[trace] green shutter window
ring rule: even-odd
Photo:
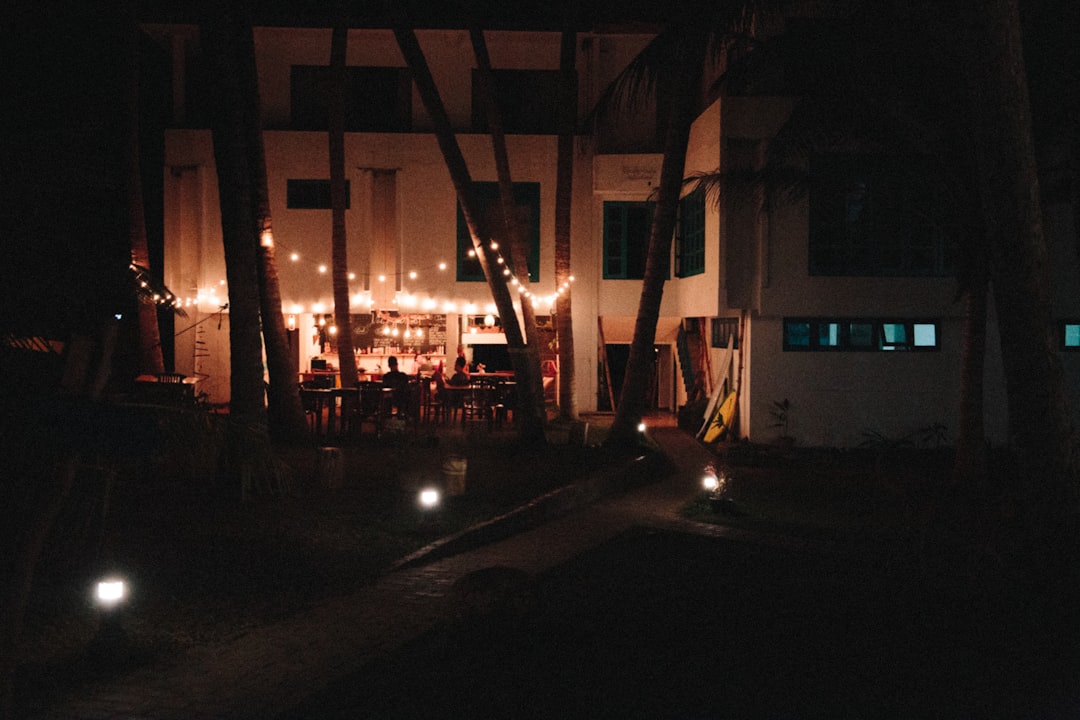
[[[680,200],[679,213],[679,225],[676,237],[676,277],[687,277],[704,273],[705,269],[705,193],[702,188],[698,188]]]

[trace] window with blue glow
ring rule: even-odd
[[[937,321],[889,319],[795,318],[785,318],[783,322],[783,347],[785,351],[926,351],[939,349],[939,325]]]

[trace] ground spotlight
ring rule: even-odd
[[[643,433],[646,431],[647,427],[645,423],[644,422],[640,422],[637,427],[638,431],[638,432]]]
[[[94,596],[97,605],[106,610],[110,610],[121,605],[127,600],[128,594],[128,586],[124,579],[116,577],[107,577],[100,580],[96,583]]]
[[[441,501],[441,495],[439,491],[433,488],[425,488],[420,491],[418,498],[421,508],[428,510],[434,509],[438,507]]]

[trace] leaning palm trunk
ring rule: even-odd
[[[268,382],[266,388],[268,425],[271,435],[276,438],[296,438],[306,430],[306,422],[298,391],[298,368],[295,354],[290,346],[281,309],[282,303],[278,278],[267,179],[264,141],[260,119],[260,102],[257,85],[253,39],[249,29],[241,61],[245,65],[244,82],[244,94],[238,99],[249,104],[246,130],[250,138],[250,165],[253,181],[255,226],[258,234],[258,277],[262,336],[265,346]]]
[[[576,32],[571,28],[562,32],[560,55],[560,71],[555,218],[555,279],[557,291],[556,304],[556,334],[558,345],[559,371],[559,410],[562,418],[577,419],[576,390],[571,295],[571,219],[574,137],[577,108],[577,89],[575,69]]]
[[[672,241],[683,178],[690,129],[696,113],[705,57],[706,35],[699,33],[688,33],[684,43],[679,44],[676,62],[667,75],[674,88],[655,208],[651,229],[642,288],[631,345],[619,401],[608,442],[612,444],[636,444],[638,436],[637,428],[644,414],[654,359],[654,344],[664,286],[668,272]]]
[[[333,28],[331,46],[331,76],[328,107],[330,182],[332,217],[332,279],[337,335],[337,347],[341,383],[343,387],[353,387],[358,380],[356,360],[353,349],[348,280],[346,213],[345,144],[344,139],[347,36],[347,26],[339,22]]]
[[[528,353],[507,284],[494,269],[497,265],[489,245],[481,235],[470,174],[422,51],[413,31],[401,25],[393,30],[398,44],[411,71],[422,100],[435,128],[435,134],[454,185],[462,212],[469,229],[475,251],[486,278],[500,317],[504,318],[503,328],[507,339],[508,350],[520,390],[518,409],[521,415],[520,439],[523,444],[541,444],[545,442],[544,430],[546,415],[542,392],[538,397],[532,389],[542,382],[538,360]]]
[[[987,304],[988,289],[984,277],[981,282],[973,282],[963,293],[964,310],[961,355],[961,375],[958,429],[956,451],[953,468],[953,483],[959,491],[969,498],[979,498],[985,490],[985,486],[979,487],[985,481],[986,459],[984,418],[983,385],[986,344]]]
[[[479,69],[479,75],[486,105],[500,192],[501,212],[504,227],[508,237],[514,274],[520,287],[528,288],[530,272],[528,265],[529,250],[525,235],[523,220],[514,202],[512,180],[500,112],[497,106],[492,85],[491,65],[482,31],[473,28],[470,33]],[[539,338],[534,309],[526,292],[522,297],[522,318],[525,328],[525,342],[520,351],[523,364],[538,371],[525,376],[530,386],[525,395],[544,401],[539,345]],[[516,314],[506,321],[517,322]],[[524,384],[519,380],[519,387]]]
[[[257,489],[278,490],[269,443],[263,375],[258,271],[258,239],[254,211],[253,179],[249,159],[252,155],[251,134],[244,129],[255,119],[244,116],[251,111],[250,104],[234,100],[244,97],[243,75],[244,71],[243,48],[251,32],[251,25],[231,16],[201,27],[214,82],[218,85],[211,96],[217,99],[212,121],[212,135],[217,172],[229,302],[230,379],[231,398],[226,451],[221,472],[227,491],[242,498],[250,497]]]
[[[141,69],[139,43],[140,31],[133,17],[128,17],[129,23],[125,30],[125,38],[128,44],[127,83],[126,103],[124,109],[124,122],[126,127],[125,148],[124,152],[127,207],[132,262],[143,268],[151,269],[145,220],[140,163],[140,129],[139,114],[140,80]],[[164,369],[156,302],[139,302],[137,306],[138,334],[138,370],[142,373],[162,373]]]
[[[1021,453],[1023,491],[1028,502],[1033,529],[1046,549],[1054,548],[1065,536],[1073,540],[1080,520],[1080,453],[1066,398],[1064,373],[1054,336],[1047,248],[1043,234],[1038,179],[1035,166],[1030,111],[1020,36],[1020,23],[1016,0],[982,0],[970,14],[983,20],[981,42],[972,50],[976,59],[966,64],[976,100],[972,120],[979,150],[980,174],[989,180],[987,228],[992,228],[989,274],[997,313],[1008,399],[1010,435]]]

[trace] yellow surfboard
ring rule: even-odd
[[[736,393],[731,391],[715,412],[710,422],[704,435],[703,440],[708,443],[714,442],[724,437],[731,426],[734,416],[736,404]]]

